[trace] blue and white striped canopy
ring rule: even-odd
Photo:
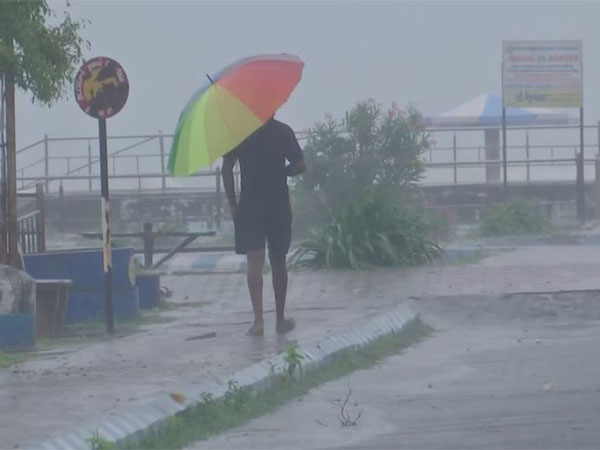
[[[499,127],[502,123],[502,101],[500,96],[492,93],[485,93],[453,108],[436,117],[430,117],[425,120],[429,127],[467,127],[471,126],[488,127]],[[556,125],[569,123],[569,115],[565,112],[544,108],[506,108],[506,125]]]

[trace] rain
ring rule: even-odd
[[[600,133],[598,1],[330,1],[4,0],[0,10],[0,448],[165,449],[569,448],[597,448],[600,444],[600,367],[593,356],[600,341]]]

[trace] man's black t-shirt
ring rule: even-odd
[[[302,151],[292,129],[287,125],[274,119],[271,119],[232,151],[224,156],[231,161],[239,160],[241,175],[241,194],[238,215],[243,212],[269,214],[289,211],[289,197],[286,170],[286,160],[292,163],[303,159]]]

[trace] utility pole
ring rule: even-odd
[[[17,172],[16,161],[16,138],[15,115],[15,88],[13,76],[8,73],[5,78],[6,82],[5,87],[6,123],[6,164],[7,206],[8,262],[11,266],[22,269],[21,260],[18,251],[17,203],[17,189],[16,176]]]
[[[1,181],[0,186],[0,264],[8,264],[7,230],[6,226],[7,216],[7,199],[6,194],[7,182],[6,159],[5,123],[5,91],[4,87],[5,83],[5,79],[2,75],[0,79],[0,177]]]

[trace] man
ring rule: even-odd
[[[265,256],[265,242],[268,242],[269,258],[272,270],[272,280],[276,306],[276,330],[278,334],[286,333],[295,328],[295,321],[284,314],[288,279],[286,258],[291,242],[291,229],[292,215],[287,182],[287,178],[303,173],[306,169],[301,149],[291,128],[283,123],[272,118],[239,146],[224,157],[222,169],[223,181],[235,227],[235,246],[237,254],[246,254],[248,263],[247,281],[254,314],[254,322],[247,334],[253,336],[262,336],[264,332],[263,309],[263,268]],[[241,179],[241,193],[238,205],[235,192],[233,169],[238,159],[240,163]]]

